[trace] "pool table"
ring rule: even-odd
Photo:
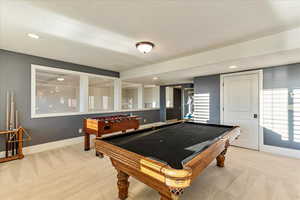
[[[240,135],[240,129],[236,126],[230,126],[179,121],[177,122],[134,131],[121,135],[109,136],[105,138],[100,138],[95,140],[96,151],[110,157],[112,164],[117,169],[117,183],[119,191],[119,198],[123,200],[127,198],[129,185],[128,178],[131,176],[151,187],[160,193],[161,200],[174,200],[179,198],[185,188],[189,187],[194,179],[215,159],[218,167],[224,167],[225,156],[228,146]]]

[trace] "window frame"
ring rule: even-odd
[[[137,109],[133,109],[123,110],[122,107],[122,82],[121,78],[108,76],[82,72],[64,69],[59,68],[55,67],[41,66],[42,65],[31,64],[31,119],[38,118],[56,117],[63,116],[85,115],[96,114],[114,113],[127,112],[141,111],[154,110],[158,110],[161,108],[143,108],[143,84],[139,84],[141,86],[138,93],[139,99],[139,105]],[[36,114],[36,70],[43,70],[52,72],[56,72],[76,75],[80,75],[80,81],[86,82],[80,88],[80,95],[79,99],[80,101],[79,106],[80,108],[79,112],[68,112],[54,113],[40,114]],[[114,80],[114,109],[106,111],[88,111],[88,78],[90,77],[101,78]],[[123,81],[126,82],[128,81]]]
[[[88,82],[85,89],[87,90],[85,91],[87,95],[86,94],[87,98],[88,99],[85,99],[87,102],[85,106],[87,107],[86,109],[87,113],[98,113],[115,112],[113,111],[117,110],[117,105],[114,104],[118,102],[114,101],[116,100],[114,99],[118,97],[115,97],[117,88],[116,87],[117,83],[116,85],[117,78],[106,76],[96,75],[92,74],[94,75],[88,75],[88,77],[87,82]],[[114,93],[113,100],[113,110],[108,110],[102,111],[104,110],[100,111],[102,110],[89,111],[89,98],[88,100],[89,96],[89,78],[91,77],[96,78],[100,78],[109,79],[114,81],[113,86]]]
[[[129,81],[123,81],[121,82],[120,95],[120,110],[122,111],[126,111],[124,112],[128,111],[137,110],[142,110],[143,98],[143,84],[135,83],[133,83]],[[123,84],[131,84],[138,90],[137,101],[137,108],[133,109],[122,109],[122,105],[123,89]]]
[[[145,97],[144,99],[145,92],[145,88],[148,88],[144,86],[147,86],[151,84],[145,84],[141,87],[143,87],[142,91],[143,89],[142,97],[143,95],[142,99],[143,98],[142,104],[143,102],[142,108],[145,109],[160,109],[160,87],[158,85],[154,85],[153,89],[154,87],[157,91],[156,90],[157,94],[157,98],[159,98],[155,100],[157,100],[157,105],[159,106],[152,108],[145,108]]]
[[[165,101],[167,105],[167,88],[171,88],[172,90],[172,95],[173,93],[172,100],[172,105],[171,106],[167,106],[166,104],[166,109],[173,109],[174,107],[174,87],[168,86],[166,87],[165,88],[166,97]]]

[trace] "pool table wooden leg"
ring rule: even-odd
[[[89,151],[90,149],[90,135],[86,133],[85,132],[84,141],[84,149],[85,151]]]
[[[118,181],[117,183],[119,191],[119,199],[124,200],[128,197],[128,193],[129,183],[128,178],[129,180],[129,175],[119,170],[118,169],[118,173],[117,175]]]
[[[160,200],[172,200],[172,198],[164,195],[160,193],[161,197]]]
[[[216,161],[217,159],[217,166],[220,167],[224,167],[225,163],[225,156],[227,152],[227,147],[225,150],[221,152],[221,154],[217,156]]]
[[[169,195],[164,195],[166,194],[159,193],[161,197],[160,196],[160,200],[179,200],[179,194],[174,194],[170,193]]]

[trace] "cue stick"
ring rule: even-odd
[[[16,120],[15,125],[16,123],[15,127],[17,132],[16,131],[15,138],[15,142],[16,140],[15,145],[15,150],[17,155],[18,153],[18,149],[19,143],[18,136],[19,132],[18,134],[19,122],[19,113],[17,109],[16,111],[16,115],[15,113],[16,117]]]
[[[14,150],[15,146],[14,139],[14,133],[11,133],[11,141],[10,139],[11,145],[11,155],[14,156]]]
[[[11,137],[11,141],[10,139],[11,145],[11,155],[14,156],[14,135],[12,132]]]
[[[15,112],[14,114],[15,110],[14,95],[13,90],[11,93],[11,104],[10,111],[11,109],[10,114],[10,130],[13,130],[15,127]],[[14,137],[14,134],[10,134],[10,146],[11,154],[14,155],[14,143],[12,142]]]
[[[14,98],[14,94],[12,91],[11,96],[11,106],[10,111],[11,109],[10,114],[10,130],[13,130],[15,127],[15,117],[14,113],[15,115],[14,111],[15,109]]]
[[[6,107],[6,130],[9,130],[10,122],[10,94],[8,90],[7,92]],[[8,157],[9,143],[8,145],[9,138],[9,134],[6,134],[5,155],[6,159]]]
[[[12,156],[11,155],[11,132],[10,132],[6,135],[8,135],[8,157]]]
[[[15,124],[15,129],[18,129],[19,127],[19,114],[18,110],[16,110],[15,119],[16,119]]]
[[[5,156],[7,159],[8,155],[8,143],[9,137],[7,133],[6,135],[5,138],[6,136],[5,147]]]

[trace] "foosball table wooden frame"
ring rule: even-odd
[[[140,118],[137,116],[121,115],[117,115],[115,116],[97,117],[84,119],[83,127],[84,135],[84,150],[89,152],[90,148],[90,135],[95,135],[99,138],[103,136],[103,135],[110,134],[116,132],[120,132],[120,131],[124,133],[128,130],[131,129],[137,130],[139,128],[140,122],[139,123]],[[97,156],[100,154],[96,154]]]

